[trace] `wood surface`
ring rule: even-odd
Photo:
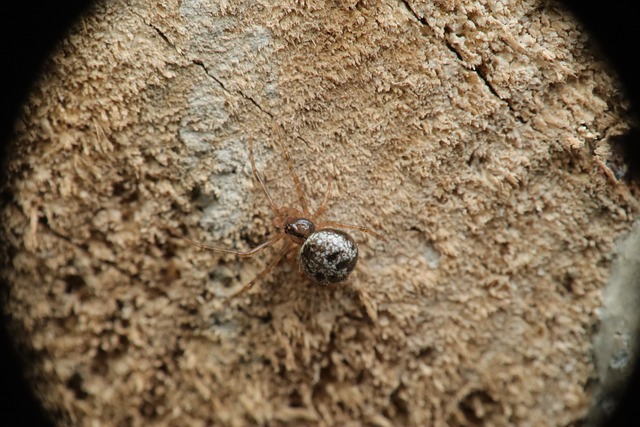
[[[51,57],[24,107],[9,162],[0,223],[4,245],[5,306],[15,338],[31,364],[29,376],[45,406],[61,425],[114,426],[304,425],[315,426],[569,426],[584,420],[605,374],[596,364],[593,343],[616,241],[627,235],[638,212],[638,190],[628,182],[614,143],[631,128],[622,91],[587,35],[568,12],[552,1],[247,1],[101,1],[79,20]],[[312,209],[320,205],[329,177],[334,184],[325,219],[373,227],[389,242],[354,231],[361,257],[356,271],[347,284],[331,288],[315,286],[298,273],[295,261],[282,263],[248,292],[230,302],[224,299],[264,269],[276,252],[269,250],[247,261],[199,250],[184,240],[184,235],[209,245],[246,250],[264,241],[271,228],[272,213],[251,172],[248,145],[254,143],[257,165],[277,203],[295,207],[296,194],[278,143],[286,143]]]

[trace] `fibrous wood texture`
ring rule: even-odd
[[[80,20],[52,57],[23,111],[8,168],[2,217],[7,294],[5,304],[17,340],[34,361],[29,374],[43,402],[63,425],[303,425],[444,426],[467,425],[567,425],[585,418],[598,376],[591,343],[616,238],[628,231],[637,212],[637,191],[622,179],[624,174],[611,143],[628,130],[624,101],[606,65],[594,55],[587,35],[558,4],[536,1],[188,1],[102,1]],[[212,245],[246,250],[262,241],[270,228],[271,212],[251,174],[247,144],[253,139],[258,164],[278,204],[295,205],[295,194],[273,126],[279,124],[310,202],[317,207],[329,176],[335,181],[326,219],[370,226],[384,234],[388,244],[354,232],[362,257],[356,273],[346,285],[326,289],[311,284],[286,261],[247,294],[226,303],[224,297],[245,284],[268,264],[273,251],[245,261],[198,250],[184,241],[183,235]]]

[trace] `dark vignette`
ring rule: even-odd
[[[0,7],[0,58],[1,62],[0,87],[0,168],[0,188],[4,182],[4,161],[7,141],[11,138],[13,125],[21,105],[38,75],[44,59],[48,56],[58,40],[63,38],[71,24],[90,4],[90,0],[67,0],[61,1],[28,0],[24,1],[6,1]],[[54,426],[35,397],[31,386],[23,374],[31,356],[20,354],[12,341],[7,327],[10,321],[4,313],[1,306],[8,290],[6,283],[0,283],[0,425],[4,427],[48,427]],[[0,262],[6,262],[5,258],[0,258]]]
[[[5,153],[5,144],[11,137],[12,127],[20,106],[38,74],[43,61],[76,18],[89,6],[91,0],[68,0],[57,2],[42,0],[26,1],[8,1],[0,7],[0,57],[2,61],[0,84],[0,166]],[[615,69],[634,107],[632,113],[638,121],[640,101],[640,74],[635,63],[640,57],[640,14],[636,13],[637,1],[606,1],[564,0],[566,4],[589,31],[605,56]],[[26,361],[19,356],[9,337],[6,327],[8,319],[1,315],[0,340],[0,425],[7,427],[22,426],[52,426],[51,422],[41,408],[34,396],[30,386],[22,374]],[[613,426],[640,426],[640,371],[637,366],[618,407],[607,424]],[[640,131],[636,128],[616,142],[630,172],[628,178],[640,180]],[[7,286],[0,282],[0,295],[7,291]]]

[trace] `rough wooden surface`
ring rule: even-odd
[[[637,190],[627,185],[610,141],[626,132],[625,103],[614,80],[573,18],[555,3],[532,1],[388,1],[222,2],[185,0],[181,2],[102,2],[81,20],[55,53],[25,106],[9,168],[1,221],[6,265],[1,272],[8,285],[5,307],[22,348],[35,360],[30,375],[46,407],[65,425],[372,425],[377,426],[568,425],[585,417],[598,376],[591,342],[616,239],[628,231],[637,212]],[[286,262],[246,295],[225,305],[223,298],[255,276],[270,261],[270,252],[245,262],[195,249],[180,237],[185,235],[210,244],[245,249],[260,243],[270,226],[269,208],[251,177],[247,141],[254,139],[258,164],[278,202],[293,204],[296,198],[272,129],[278,122],[313,206],[321,199],[328,175],[335,183],[327,219],[373,226],[389,239],[388,245],[355,232],[362,258],[352,282],[330,290],[311,285]]]

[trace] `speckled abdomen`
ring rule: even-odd
[[[345,280],[355,267],[358,259],[358,249],[356,243],[350,235],[340,230],[334,229],[322,229],[310,235],[305,241],[300,250],[300,265],[307,275],[313,280],[321,284],[331,284],[340,282]]]

